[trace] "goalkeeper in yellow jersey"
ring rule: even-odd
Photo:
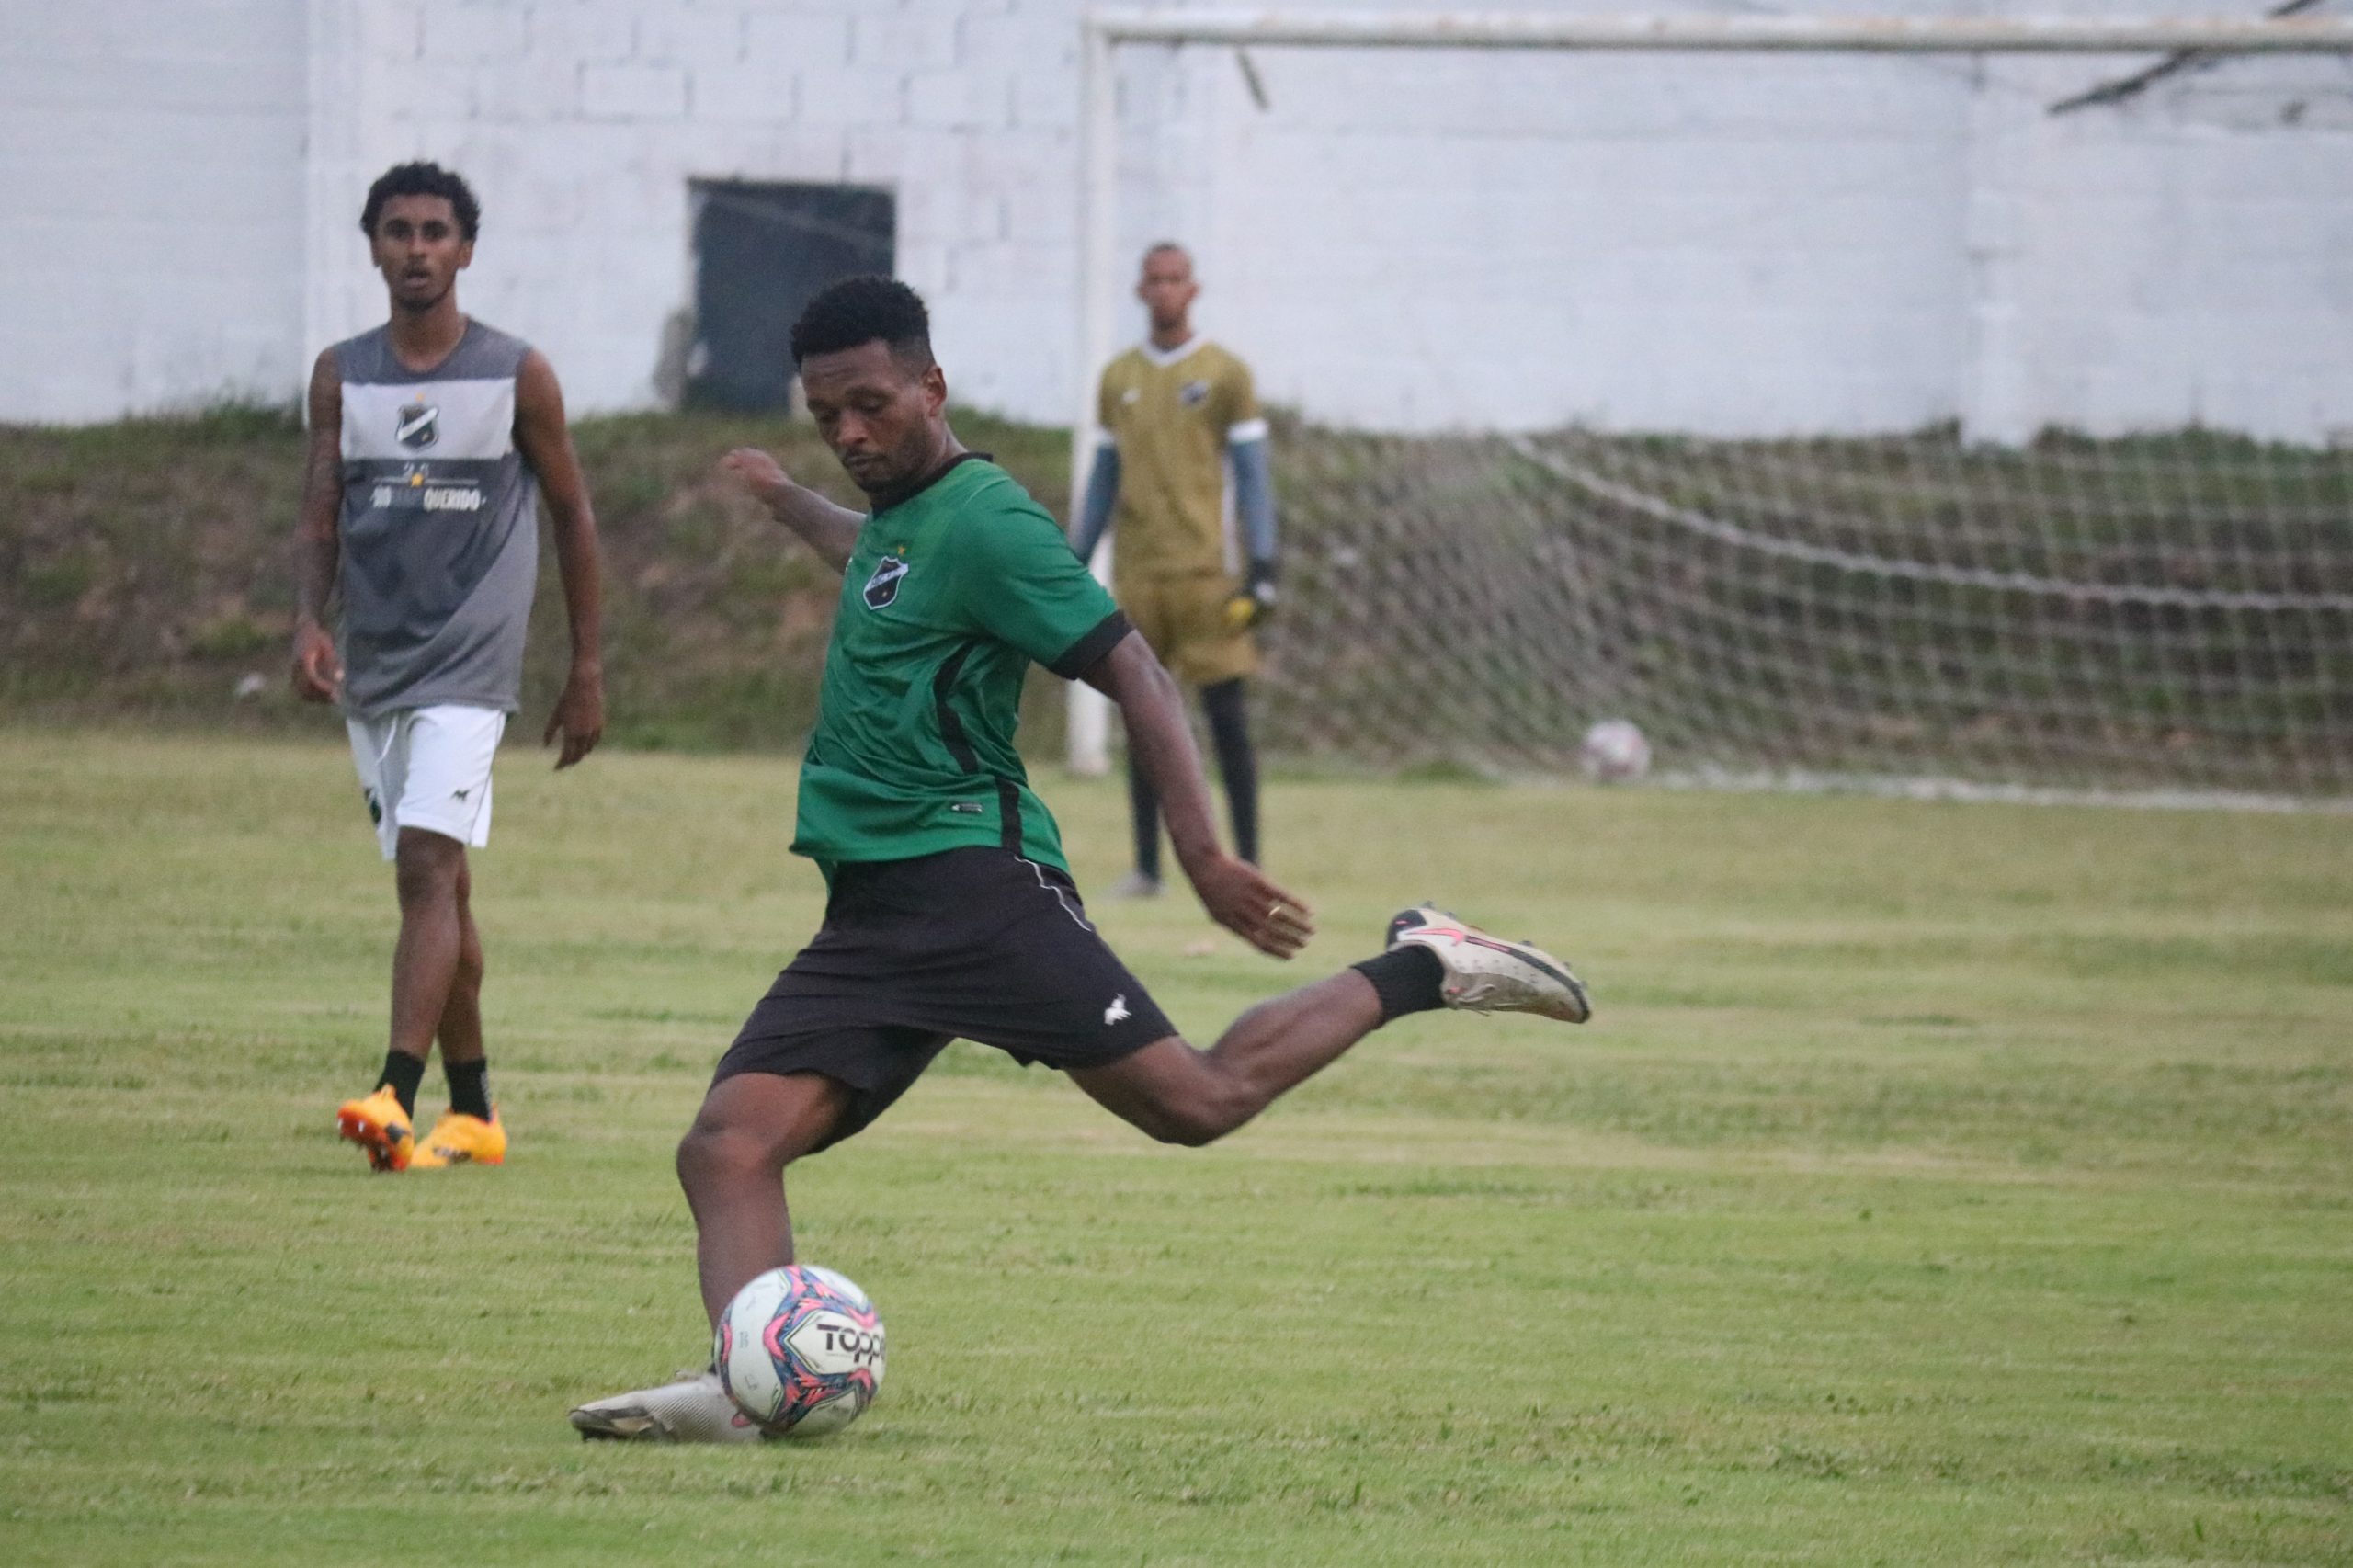
[[[1252,627],[1267,619],[1277,601],[1277,547],[1267,434],[1248,368],[1233,354],[1192,332],[1188,311],[1199,291],[1188,253],[1171,242],[1146,251],[1137,291],[1150,316],[1150,338],[1115,359],[1104,369],[1098,395],[1099,440],[1073,543],[1082,560],[1090,560],[1106,532],[1115,528],[1113,596],[1165,665],[1183,682],[1199,687],[1228,802],[1239,858],[1259,862],[1256,769],[1246,721],[1245,682],[1258,665]],[[1131,752],[1129,776],[1135,847],[1135,871],[1109,891],[1117,896],[1152,896],[1160,891],[1160,803]]]

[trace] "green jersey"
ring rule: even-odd
[[[1060,527],[1006,472],[977,454],[967,454],[915,495],[869,516],[855,540],[824,665],[817,720],[801,773],[795,851],[816,859],[829,876],[838,863],[904,859],[968,846],[998,846],[1068,874],[1055,822],[1030,787],[1014,741],[1025,674],[1032,662],[1074,679],[1107,653],[1130,630],[1111,597],[1075,558]]]

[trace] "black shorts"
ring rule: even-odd
[[[759,1002],[715,1070],[714,1084],[739,1074],[819,1074],[851,1090],[850,1108],[820,1148],[860,1131],[907,1089],[951,1039],[963,1037],[1063,1071],[1106,1065],[1176,1031],[1089,921],[1068,877],[1002,848],[974,846],[899,861],[844,864],[835,874],[823,926]]]

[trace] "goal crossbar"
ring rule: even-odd
[[[1109,355],[1115,335],[1116,124],[1113,55],[1124,44],[1631,52],[1679,52],[2353,54],[2353,21],[2312,17],[2124,18],[2083,17],[1927,17],[1795,16],[1585,16],[1500,11],[1374,12],[1208,9],[1177,11],[1114,7],[1087,11],[1080,19],[1078,362],[1073,436],[1072,495],[1082,496],[1097,440],[1093,379]],[[1070,692],[1065,762],[1073,773],[1095,777],[1108,770],[1108,704],[1099,693],[1077,682]],[[1109,582],[1112,540],[1107,535],[1091,564],[1097,578]]]
[[[1323,47],[1438,47],[1597,51],[1954,52],[2131,52],[2135,51],[2353,52],[2353,22],[2315,17],[2112,19],[2083,17],[1906,17],[1802,16],[1572,16],[1489,11],[1394,12],[1170,11],[1116,8],[1089,13],[1081,27],[1108,41]]]

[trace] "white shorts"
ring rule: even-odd
[[[428,831],[478,848],[487,844],[492,813],[492,764],[507,717],[503,710],[469,705],[448,704],[398,711],[372,721],[347,720],[356,768],[385,860],[395,859],[398,835],[404,827]]]

